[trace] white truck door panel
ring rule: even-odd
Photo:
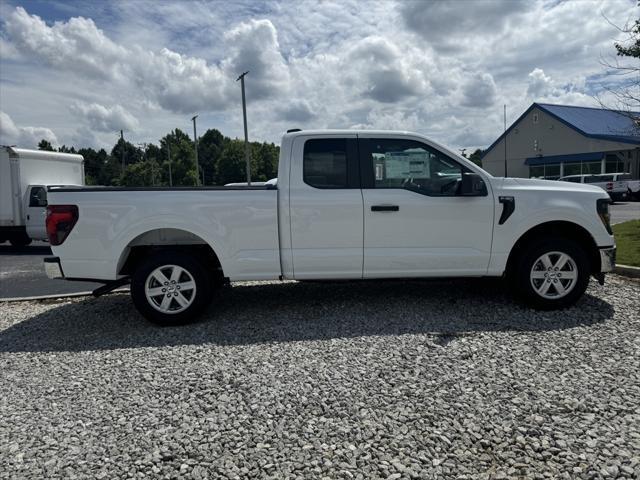
[[[450,276],[474,276],[486,274],[490,258],[494,215],[493,196],[490,189],[487,196],[465,197],[455,194],[455,182],[461,178],[462,170],[456,175],[455,169],[449,169],[447,165],[459,166],[459,164],[425,144],[423,149],[416,142],[403,146],[401,141],[395,145],[387,139],[371,139],[361,140],[364,212],[364,278]],[[366,178],[369,174],[369,185]]]
[[[25,223],[27,234],[30,238],[38,240],[47,240],[46,225],[46,218],[47,196],[46,187],[37,185],[32,185],[28,187],[25,197]]]
[[[356,135],[322,136],[313,138],[297,137],[292,146],[289,201],[291,245],[294,277],[298,279],[339,278],[362,278],[363,252],[363,201],[359,185]]]

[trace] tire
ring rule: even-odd
[[[517,260],[513,274],[513,285],[516,289],[516,295],[527,304],[537,309],[546,310],[562,309],[573,305],[584,293],[588,285],[590,273],[590,266],[587,254],[584,249],[576,242],[570,239],[559,237],[554,237],[532,241],[524,248],[521,255]]]
[[[17,247],[23,247],[27,246],[32,243],[32,239],[30,238],[25,234],[19,234],[9,238],[9,241],[12,246]]]
[[[188,254],[172,251],[161,251],[144,260],[134,272],[131,283],[131,296],[136,309],[148,320],[161,326],[181,325],[193,321],[206,308],[212,297],[212,285],[211,276],[198,258]]]

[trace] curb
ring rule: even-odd
[[[625,265],[616,265],[613,271],[613,273],[629,277],[640,278],[640,267],[637,267]]]
[[[0,302],[4,302],[8,303],[13,302],[29,301],[44,300],[56,299],[73,298],[77,298],[81,297],[92,296],[92,291],[81,292],[61,294],[42,295],[38,296],[18,297],[0,298]],[[106,294],[107,295],[110,293],[124,293],[129,292],[130,288],[120,288]]]

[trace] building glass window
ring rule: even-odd
[[[607,154],[605,158],[605,173],[614,173],[621,172],[623,168],[623,162],[619,159],[617,155],[613,154]]]
[[[546,165],[532,166],[531,165],[529,174],[530,178],[535,178],[556,179],[560,177],[560,164],[544,164]]]
[[[578,175],[582,173],[581,168],[581,164],[579,163],[565,163],[564,166],[564,174],[565,176],[572,175]]]
[[[599,161],[595,162],[586,162],[582,164],[582,173],[585,174],[598,174],[602,173],[601,170],[601,163],[602,162]]]
[[[544,175],[544,166],[542,165],[540,166],[530,166],[529,177],[532,178],[542,178]]]

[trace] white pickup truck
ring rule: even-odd
[[[208,305],[214,289],[233,281],[290,279],[303,280],[368,279],[423,277],[509,277],[517,295],[532,306],[548,310],[572,305],[583,293],[592,274],[602,282],[615,263],[615,243],[608,221],[609,196],[599,187],[553,181],[494,177],[467,160],[420,135],[406,132],[372,131],[293,131],[283,135],[277,183],[261,186],[171,188],[65,187],[50,188],[47,227],[54,256],[44,260],[49,277],[100,281],[106,284],[94,293],[100,294],[130,281],[133,303],[146,318],[160,324],[179,324],[191,320]]]

